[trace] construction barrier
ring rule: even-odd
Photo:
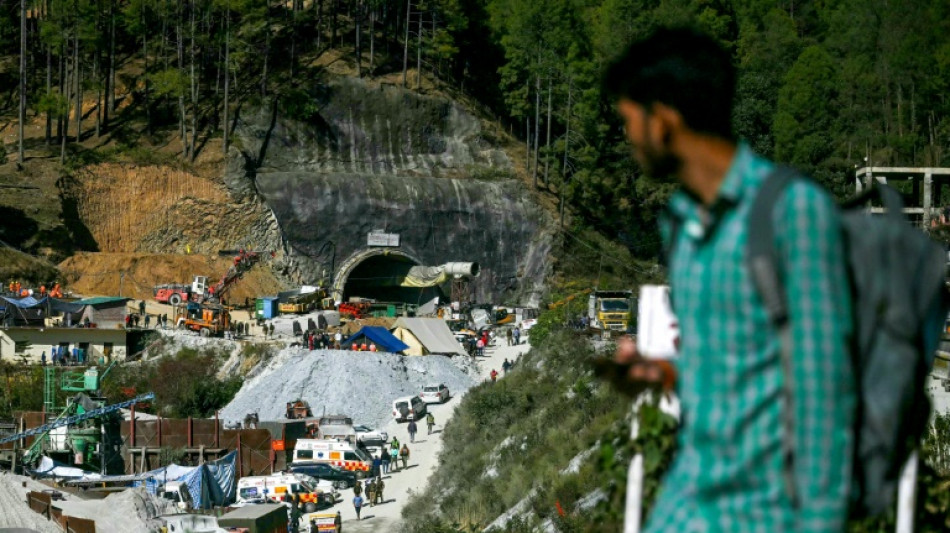
[[[44,492],[32,491],[27,494],[27,502],[31,510],[45,517],[49,520],[53,520],[67,533],[97,533],[94,520],[73,517],[63,514],[61,509],[52,505],[52,496]]]

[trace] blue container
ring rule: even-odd
[[[257,317],[263,319],[269,319],[273,318],[279,314],[278,305],[279,300],[278,297],[263,297],[257,299],[255,308]]]

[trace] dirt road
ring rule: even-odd
[[[374,507],[363,507],[362,520],[357,521],[352,502],[353,495],[352,490],[343,490],[343,502],[336,507],[341,511],[345,530],[349,533],[369,533],[392,530],[401,520],[401,513],[411,494],[425,491],[429,478],[436,468],[438,456],[442,448],[441,431],[444,423],[450,418],[461,399],[461,395],[453,397],[443,405],[430,404],[429,409],[434,415],[436,423],[433,435],[427,435],[425,424],[419,424],[420,433],[416,435],[416,443],[410,443],[406,423],[391,422],[384,428],[391,437],[395,436],[402,443],[407,443],[411,453],[407,469],[389,473],[383,479],[385,484],[384,503]],[[503,359],[516,360],[530,348],[524,338],[521,346],[505,346],[505,338],[495,340],[499,345],[487,348],[485,357],[479,359],[480,379],[488,380],[492,369],[496,369],[501,377]]]

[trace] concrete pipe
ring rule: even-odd
[[[480,273],[480,265],[476,262],[451,262],[445,264],[443,267],[446,274],[456,277],[466,276],[473,277],[478,277]]]

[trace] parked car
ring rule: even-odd
[[[385,445],[388,441],[388,435],[385,431],[377,430],[361,424],[353,426],[357,436],[357,441],[362,443],[367,446],[378,446]]]
[[[449,389],[443,384],[429,384],[424,386],[420,398],[426,403],[443,403],[449,400],[451,396]]]
[[[333,482],[335,487],[339,489],[349,488],[355,485],[357,480],[356,472],[342,470],[335,466],[323,463],[295,463],[290,466],[289,470],[294,473],[304,474],[320,480],[325,480]]]
[[[392,411],[394,419],[398,422],[402,422],[410,420],[421,420],[427,412],[426,403],[418,396],[398,398],[393,403],[393,409]]]

